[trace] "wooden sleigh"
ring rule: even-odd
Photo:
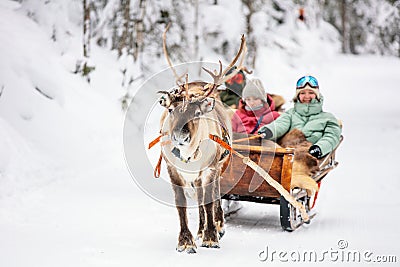
[[[220,183],[221,187],[221,195],[223,199],[273,204],[280,204],[280,222],[283,229],[287,231],[293,231],[304,223],[299,209],[290,204],[275,188],[271,186],[256,172],[248,166],[244,164],[242,159],[233,154],[228,166],[223,173]],[[247,141],[247,143],[233,143],[232,148],[244,156],[247,156],[270,175],[273,179],[279,183],[299,202],[304,205],[310,219],[316,214],[311,214],[311,210],[314,200],[307,196],[306,190],[298,188],[290,189],[292,174],[293,160],[295,152],[293,148],[281,148],[271,141],[257,138]],[[320,182],[330,171],[337,167],[338,163],[335,159],[336,149],[319,161],[319,171],[312,177],[316,182]],[[248,135],[234,134],[233,141]],[[342,135],[338,147],[343,139]]]

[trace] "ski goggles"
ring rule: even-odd
[[[319,88],[318,81],[312,76],[304,76],[298,80],[296,85],[296,89],[300,89],[305,87],[308,83],[312,88]]]

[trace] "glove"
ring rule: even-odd
[[[309,153],[316,158],[319,159],[322,157],[322,152],[319,146],[317,145],[312,145],[309,149]]]
[[[258,134],[262,134],[263,135],[262,138],[268,139],[272,137],[273,135],[272,131],[268,128],[268,127],[264,126],[262,127],[258,130]]]

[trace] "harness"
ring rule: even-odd
[[[231,142],[230,138],[229,133],[225,127],[222,127],[222,138],[219,137],[215,135],[209,134],[210,139],[215,141],[214,138],[218,138],[218,140],[223,140],[224,143],[229,145],[227,147],[224,146],[225,150],[221,155],[219,161],[221,161],[227,157],[230,153],[230,148]],[[175,147],[171,150],[171,153],[181,161],[185,163],[189,163],[192,158],[194,158],[199,151],[200,146],[199,146],[194,153],[193,156],[186,159],[181,156],[181,153],[179,148]],[[155,178],[159,178],[160,177],[161,167],[162,157],[162,153],[160,153],[160,156],[158,162],[156,166],[153,174]],[[152,141],[149,144],[148,149],[150,149],[155,145],[160,142],[162,137],[166,135],[166,133],[162,133]],[[170,140],[162,142],[161,141],[161,146],[163,146],[171,142]]]
[[[231,141],[229,137],[229,134],[225,127],[222,127],[222,135],[223,139],[222,140],[230,146],[231,145]],[[219,161],[221,161],[227,156],[230,154],[230,149],[224,147],[225,149],[225,150],[222,154]],[[209,136],[210,138],[210,135]]]
[[[190,161],[191,157],[187,158],[189,159],[184,159],[180,154],[180,149],[176,147],[174,147],[171,152],[174,156],[181,160],[182,162],[187,163]],[[197,148],[194,154],[195,155],[196,155],[199,149],[200,148]]]

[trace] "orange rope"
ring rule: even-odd
[[[161,153],[157,164],[154,170],[154,173],[153,174],[155,178],[159,178],[160,177],[161,167],[162,159],[162,155]]]
[[[160,142],[162,136],[163,136],[161,133],[159,136],[149,143],[148,149],[150,149],[156,144],[159,142]]]
[[[161,169],[162,157],[162,153],[160,153],[160,156],[157,164],[154,170],[154,172],[153,174],[155,178],[159,178],[160,176]],[[149,143],[148,149],[150,149],[155,145],[160,142],[161,139],[164,134],[160,134],[159,136]],[[161,142],[161,146],[162,146],[169,143],[169,140]]]
[[[239,157],[243,159],[245,157],[236,151],[228,144],[220,138],[219,137],[215,135],[209,134],[209,138],[215,142],[219,144],[226,149],[233,153]]]
[[[217,136],[215,135],[209,134],[209,138],[212,140],[216,142],[226,149],[230,151],[232,151],[232,149],[230,145],[225,142]]]

